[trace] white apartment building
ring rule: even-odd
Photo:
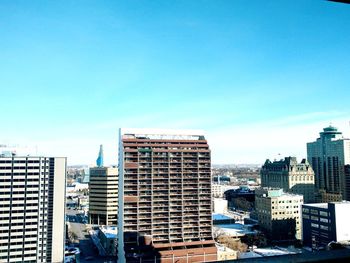
[[[13,155],[8,157],[3,154],[0,158],[0,262],[63,262],[64,258],[65,218],[64,212],[65,210],[65,189],[66,167],[66,158],[36,157],[17,157]]]

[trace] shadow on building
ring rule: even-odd
[[[277,220],[273,220],[271,221],[272,225],[272,230],[270,235],[270,239],[274,241],[293,241],[297,238],[295,238],[296,232],[296,220],[294,219],[281,219]]]
[[[313,184],[308,184],[304,183],[300,184],[296,183],[298,184],[293,185],[288,192],[295,194],[300,194],[304,196],[304,203],[314,203],[316,199],[316,194],[315,185]]]
[[[290,219],[277,219],[271,220],[271,225],[268,229],[260,226],[260,230],[265,234],[263,235],[267,238],[266,242],[271,245],[284,244],[288,245],[289,244],[295,244],[297,240],[295,236],[296,234],[296,220],[294,219],[288,218]]]

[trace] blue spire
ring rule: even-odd
[[[100,145],[100,148],[97,160],[96,159],[96,163],[98,167],[103,167],[103,145]]]

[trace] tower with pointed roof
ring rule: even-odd
[[[103,159],[103,145],[100,145],[100,148],[97,160],[96,159],[96,163],[97,167],[103,167],[104,164]]]

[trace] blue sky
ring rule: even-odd
[[[213,163],[262,163],[267,158],[273,158],[278,154],[306,157],[305,142],[316,138],[320,130],[331,122],[347,135],[349,130],[350,66],[350,5],[317,0],[281,1],[242,0],[188,1],[0,1],[0,60],[1,120],[0,139],[3,143],[34,145],[44,154],[67,156],[70,164],[93,163],[97,156],[99,144],[104,143],[106,163],[113,164],[117,159],[117,129],[121,127],[201,129],[206,131],[212,149]]]

